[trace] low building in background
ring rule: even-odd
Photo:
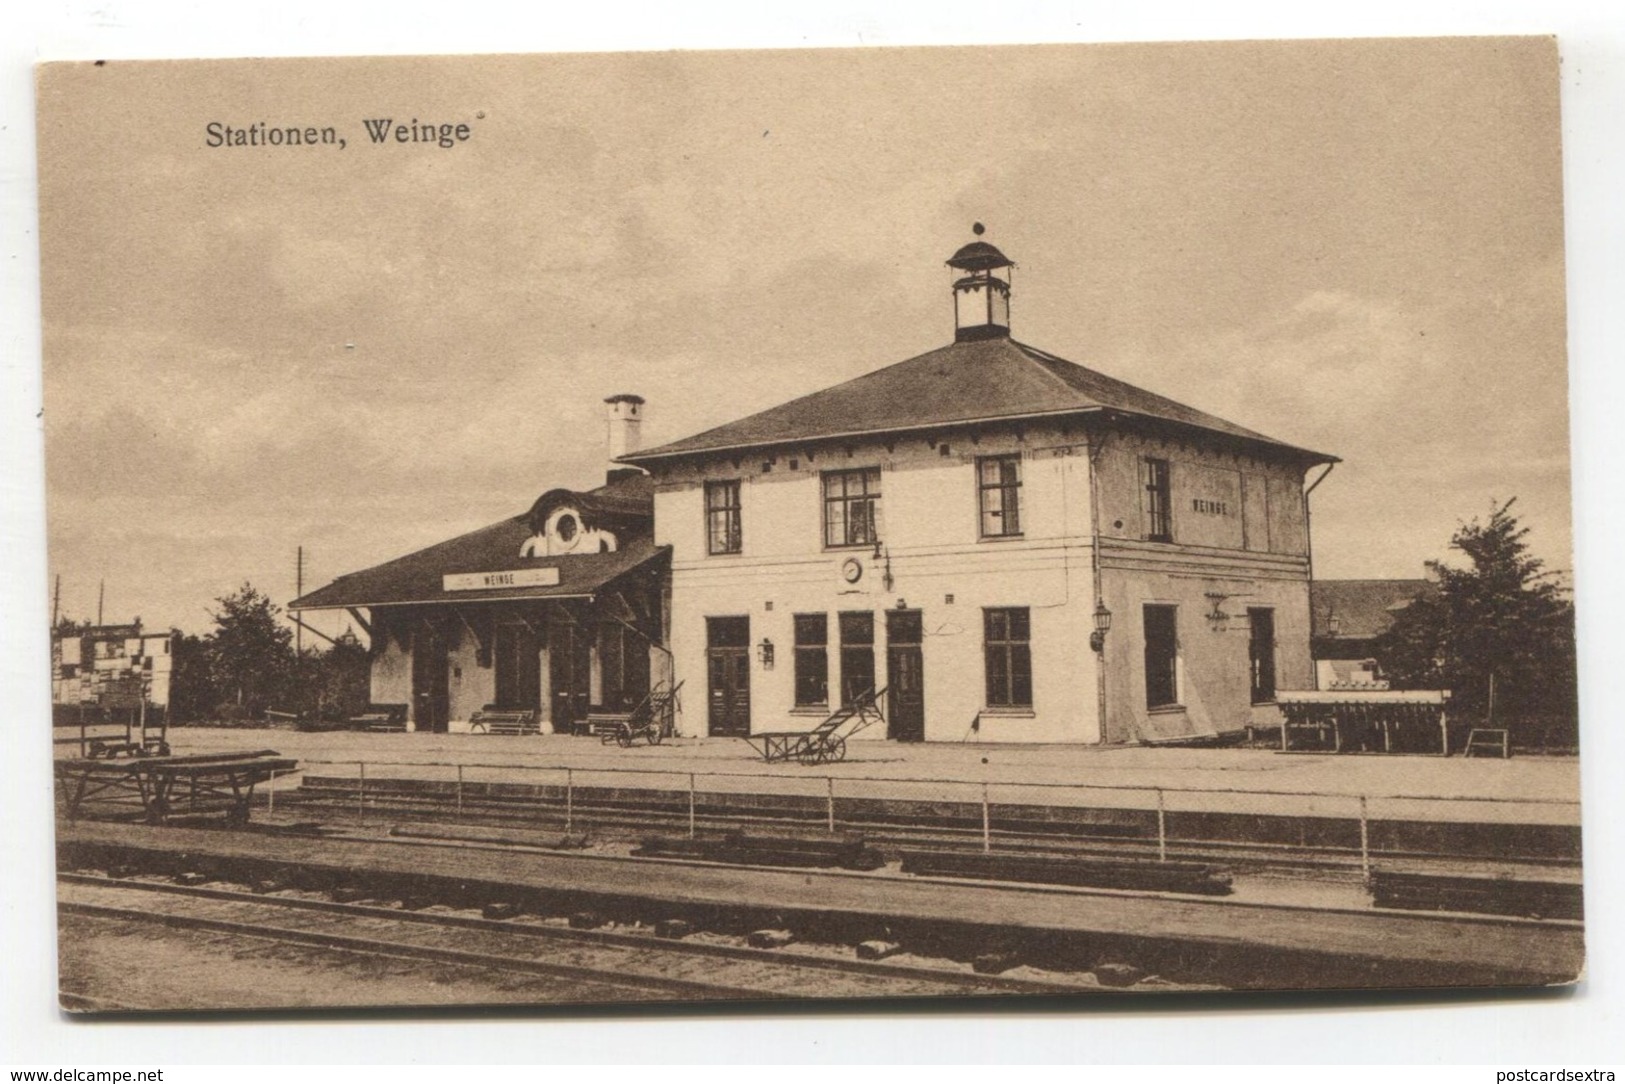
[[[1316,688],[1326,691],[1388,690],[1374,655],[1375,640],[1390,628],[1396,616],[1420,599],[1437,593],[1437,585],[1426,579],[1372,579],[1368,580],[1314,580],[1311,585],[1312,654],[1315,662]]]

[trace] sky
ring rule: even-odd
[[[306,588],[522,511],[547,487],[595,485],[604,470],[603,397],[630,390],[648,398],[645,443],[672,440],[942,345],[953,336],[947,259],[979,220],[1016,264],[1011,320],[1016,338],[1288,442],[1343,458],[1312,499],[1317,577],[1416,577],[1461,523],[1516,495],[1538,556],[1569,569],[1571,539],[1557,56],[1549,39],[962,48],[76,65],[46,67],[38,91],[49,564],[68,615],[94,618],[98,583],[106,582],[106,618],[206,632],[213,601],[248,580],[283,604],[294,596],[295,548],[306,548]],[[207,123],[336,126],[346,149],[208,148]],[[473,135],[455,147],[369,143],[363,118],[469,123]]]

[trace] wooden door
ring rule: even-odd
[[[713,736],[744,736],[750,733],[749,653],[750,649],[749,617],[715,617],[707,619],[708,647],[708,733]]]
[[[427,622],[420,622],[413,633],[412,662],[413,719],[416,730],[438,733],[447,732],[449,716],[449,686],[447,640],[443,627]]]
[[[494,669],[495,707],[509,710],[534,710],[540,708],[540,670],[537,637],[528,626],[521,624],[500,624],[495,628],[492,652]]]
[[[887,612],[887,696],[888,736],[895,741],[924,741],[923,635],[923,618],[920,610],[893,610]]]
[[[590,639],[576,624],[558,623],[551,628],[549,641],[550,681],[552,692],[552,723],[554,732],[569,732],[574,725],[585,720],[589,709],[590,697]]]

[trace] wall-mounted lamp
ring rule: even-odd
[[[1212,629],[1217,632],[1223,632],[1229,624],[1230,616],[1223,608],[1223,604],[1230,597],[1227,595],[1209,592],[1206,596],[1212,605],[1211,610],[1205,615]]]
[[[1113,614],[1105,605],[1103,599],[1097,601],[1097,605],[1093,612],[1094,630],[1091,634],[1090,643],[1092,650],[1098,653],[1103,651],[1106,635],[1111,626]]]
[[[771,640],[765,637],[758,646],[758,657],[763,668],[769,670],[773,669],[775,657],[775,646]]]

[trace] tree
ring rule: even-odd
[[[281,610],[247,581],[235,593],[217,599],[221,609],[212,613],[216,627],[207,641],[207,658],[215,687],[241,714],[257,715],[286,692],[295,665],[292,647],[292,631],[279,619]]]
[[[1436,559],[1425,564],[1439,589],[1436,595],[1419,599],[1403,610],[1373,648],[1380,668],[1396,688],[1444,688],[1452,691],[1451,714],[1459,719],[1478,721],[1493,716],[1494,724],[1512,727],[1530,741],[1534,727],[1549,728],[1558,721],[1571,731],[1577,715],[1577,680],[1573,604],[1556,576],[1528,551],[1528,530],[1512,512],[1516,497],[1494,507],[1487,523],[1475,520],[1457,527],[1449,547],[1467,557],[1467,567],[1457,568]]]
[[[313,702],[301,704],[301,708],[326,718],[343,719],[362,713],[370,701],[370,654],[352,630],[346,629],[316,661],[317,680]]]
[[[216,687],[210,663],[209,643],[195,634],[182,633],[178,628],[172,628],[173,655],[168,712],[169,720],[190,722],[207,719],[220,701],[221,695]]]

